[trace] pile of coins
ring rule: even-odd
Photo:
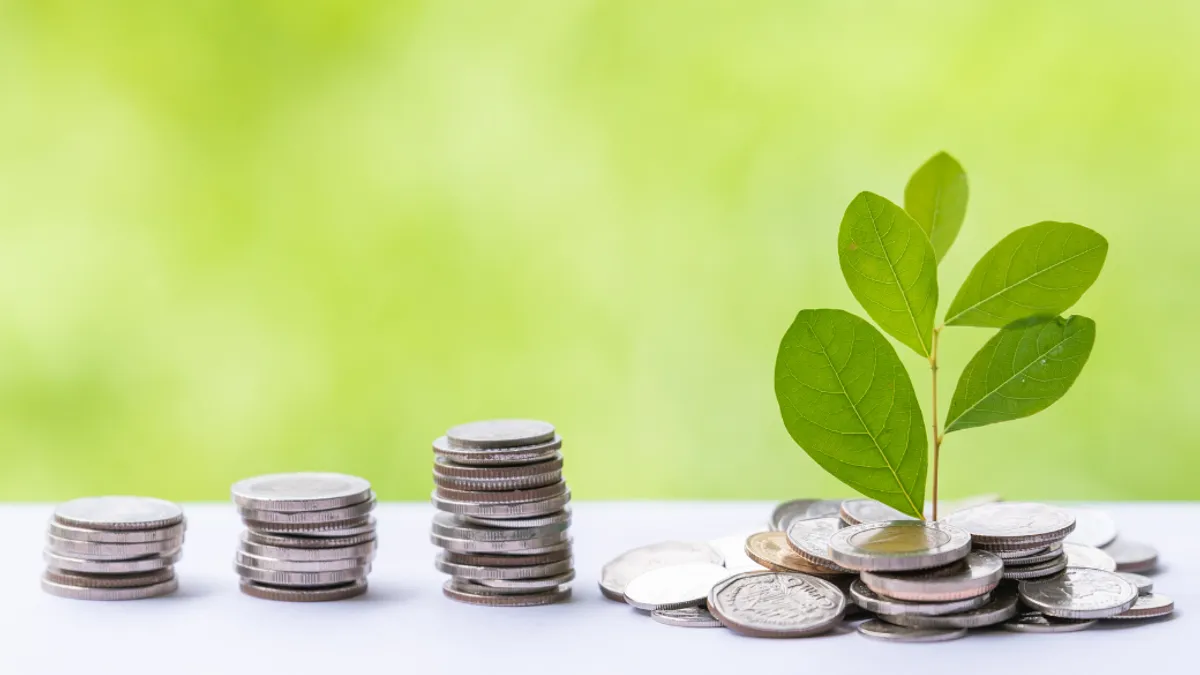
[[[58,505],[48,525],[47,542],[43,555],[47,566],[42,578],[42,587],[47,593],[68,598],[88,600],[129,600],[156,597],[174,592],[179,586],[172,566],[180,560],[186,525],[182,509],[177,505],[163,500],[143,497],[109,496],[77,499]]]
[[[979,498],[949,507],[950,515],[938,522],[919,521],[871,500],[795,500],[778,505],[770,519],[771,531],[752,533],[745,541],[744,556],[721,555],[717,543],[665,542],[626,552],[603,567],[599,584],[604,595],[649,612],[652,619],[672,626],[725,628],[754,637],[802,637],[827,632],[847,619],[856,621],[859,634],[889,641],[928,642],[962,638],[970,630],[996,625],[1015,632],[1065,632],[1085,629],[1101,619],[1148,619],[1171,614],[1172,600],[1152,592],[1153,581],[1134,572],[1152,572],[1158,557],[1152,547],[1118,538],[1115,525],[1103,512]]]
[[[551,423],[529,420],[491,420],[458,425],[432,443],[435,455],[433,504],[441,511],[433,519],[431,540],[443,550],[435,559],[435,568],[451,577],[443,586],[444,596],[465,603],[488,606],[538,606],[563,601],[570,597],[570,583],[575,577],[569,528],[571,521],[570,492],[562,476],[562,440]]]
[[[332,473],[291,473],[267,475],[243,480],[231,486],[232,497],[247,528],[240,537],[234,568],[240,578],[240,590],[249,596],[278,601],[309,602],[340,600],[361,595],[367,591],[367,579],[377,548],[376,523],[372,514],[377,503],[369,482],[359,477]]]

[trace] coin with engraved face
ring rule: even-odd
[[[861,524],[841,529],[831,535],[829,541],[830,557],[841,567],[861,571],[907,571],[927,569],[948,564],[966,557],[971,549],[971,536],[960,528],[942,523],[908,520]]]
[[[918,602],[942,602],[984,595],[994,589],[1001,580],[1005,565],[999,557],[984,550],[973,550],[962,560],[937,568],[911,572],[863,572],[860,579],[870,589],[889,598]]]
[[[844,573],[855,572],[839,565],[832,559],[829,548],[829,540],[841,527],[841,521],[835,517],[821,517],[793,521],[787,532],[787,540],[790,547],[798,554],[814,564]]]
[[[1117,565],[1114,559],[1103,551],[1092,546],[1073,543],[1068,541],[1063,544],[1064,552],[1067,558],[1067,567],[1084,567],[1109,571],[1116,571]]]
[[[461,448],[471,448],[488,449],[535,445],[552,440],[555,435],[555,429],[553,425],[543,421],[518,419],[498,419],[472,422],[455,426],[447,431],[446,438],[454,445]]]
[[[769,521],[770,530],[785,532],[793,520],[807,517],[808,509],[818,500],[806,499],[797,499],[783,502],[775,507]]]
[[[294,513],[340,509],[367,502],[372,496],[370,483],[363,478],[337,473],[298,472],[300,473],[270,474],[245,479],[233,484],[231,491],[233,500],[238,507],[244,509],[285,513]]]
[[[806,518],[838,517],[841,505],[844,500],[839,499],[837,500],[820,500],[810,505],[805,515]]]
[[[75,499],[58,505],[53,513],[55,521],[68,526],[98,530],[146,530],[170,527],[182,523],[184,518],[182,509],[174,503],[154,498],[130,496],[101,496]]]
[[[1051,633],[1074,632],[1086,629],[1095,624],[1098,620],[1092,619],[1088,620],[1066,619],[1047,616],[1035,611],[1028,611],[1019,614],[1002,624],[1003,628],[1012,632],[1035,633]]]
[[[602,592],[608,598],[624,602],[624,594],[627,586],[635,577],[658,568],[689,563],[709,563],[721,565],[723,560],[719,553],[706,543],[700,542],[684,542],[668,541],[641,547],[625,552],[607,563],[602,567],[599,584]]]
[[[690,563],[658,568],[635,577],[626,585],[624,597],[627,604],[642,610],[675,609],[703,604],[714,585],[730,576],[730,572],[722,565],[711,563]]]
[[[806,574],[773,572],[752,572],[734,576],[714,586],[708,598],[708,609],[723,625],[740,634],[755,637],[782,638],[803,637],[827,632],[840,622],[846,607],[846,598],[835,585],[824,580]]]
[[[838,570],[818,565],[799,555],[789,546],[785,532],[772,531],[753,534],[745,540],[745,552],[748,557],[760,565],[774,571],[797,572],[820,575],[830,575],[841,574]]]
[[[1148,577],[1138,574],[1126,572],[1117,572],[1118,576],[1122,577],[1137,586],[1140,595],[1147,595],[1153,591],[1154,581]]]
[[[1044,546],[1065,538],[1075,528],[1075,519],[1070,513],[1062,509],[1038,503],[1012,502],[998,502],[974,507],[950,514],[938,522],[957,526],[969,533],[977,547],[986,548],[1031,549],[1040,544]]]
[[[1108,618],[1122,613],[1132,607],[1139,597],[1138,589],[1134,584],[1112,572],[1087,568],[1069,568],[1062,574],[1040,579],[1022,581],[1019,586],[1021,600],[1027,605],[1049,616],[1076,619]]]

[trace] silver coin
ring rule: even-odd
[[[722,556],[708,544],[700,542],[686,542],[668,541],[641,547],[623,553],[605,564],[601,570],[599,584],[602,593],[610,599],[624,601],[624,593],[629,582],[636,577],[659,568],[690,563],[708,563],[716,565],[724,564]]]
[[[557,451],[552,457],[543,461],[516,465],[486,466],[463,465],[441,456],[436,456],[433,471],[436,476],[466,481],[479,481],[515,479],[535,475],[561,473],[563,466],[563,455]]]
[[[374,559],[374,552],[362,557],[328,560],[306,561],[285,560],[253,555],[239,549],[235,554],[235,563],[240,566],[267,571],[298,572],[308,572],[319,573],[361,569],[367,567]]]
[[[898,614],[932,616],[958,613],[982,607],[990,601],[990,595],[986,593],[981,595],[948,601],[930,602],[916,602],[897,600],[879,595],[859,579],[853,581],[849,588],[850,598],[857,606],[880,615],[891,615]]]
[[[267,600],[291,602],[322,602],[342,600],[359,596],[367,593],[368,587],[367,579],[363,578],[347,583],[330,586],[293,588],[273,586],[256,582],[246,579],[240,579],[240,589],[242,593],[249,596]]]
[[[993,552],[1004,560],[1005,564],[1017,566],[1024,565],[1030,565],[1047,562],[1063,555],[1062,543],[1058,543],[1038,552],[1018,557],[1004,557],[1003,551]]]
[[[571,498],[571,493],[568,488],[564,494],[541,501],[514,503],[490,503],[484,504],[472,502],[451,500],[440,497],[435,490],[431,498],[434,506],[440,510],[459,515],[496,519],[525,518],[553,513],[562,509],[568,504]]]
[[[795,552],[808,561],[840,572],[852,573],[855,571],[844,567],[835,562],[830,553],[829,540],[840,529],[841,521],[835,517],[815,517],[806,519],[793,521],[787,532],[788,543]]]
[[[861,573],[861,581],[874,592],[897,600],[917,602],[944,602],[985,595],[998,585],[1002,577],[1005,564],[998,556],[983,550],[973,550],[963,560],[941,567],[908,573],[866,572]]]
[[[165,556],[154,556],[129,560],[91,560],[61,555],[47,549],[43,551],[43,558],[47,566],[54,569],[89,574],[138,574],[163,569],[175,564],[182,558],[182,552],[178,551],[173,554]]]
[[[127,560],[152,555],[168,555],[180,549],[184,543],[182,538],[159,541],[138,543],[114,543],[77,541],[64,539],[48,534],[45,540],[49,549],[64,556],[82,558],[93,560]]]
[[[856,525],[836,531],[829,539],[830,557],[841,567],[861,571],[911,571],[943,566],[966,557],[971,549],[971,537],[965,530],[943,523],[929,523],[925,521],[908,520]]]
[[[257,476],[234,483],[231,489],[233,502],[240,508],[248,510],[293,513],[339,509],[368,501],[372,496],[370,482],[360,477],[336,473],[298,472]]]
[[[1074,516],[1076,525],[1074,530],[1066,537],[1066,542],[1101,548],[1111,543],[1117,538],[1118,532],[1116,525],[1112,518],[1106,513],[1097,509],[1072,507],[1066,510]]]
[[[1080,631],[1088,628],[1096,623],[1096,619],[1067,619],[1047,616],[1035,611],[1028,611],[1021,613],[1001,625],[1004,629],[1015,632],[1030,633],[1059,633]]]
[[[456,446],[462,448],[490,449],[532,445],[548,441],[555,437],[555,429],[553,425],[543,421],[516,419],[499,419],[472,422],[455,426],[447,430],[446,437]]]
[[[83,588],[132,588],[149,586],[169,581],[176,576],[172,567],[167,567],[147,573],[118,575],[110,574],[86,574],[49,568],[45,570],[43,578],[50,582],[61,585]]]
[[[875,500],[874,499],[850,499],[843,501],[839,508],[839,516],[846,524],[855,525],[865,523],[874,523],[901,520],[915,520],[915,519],[893,508]]]
[[[1039,547],[1027,549],[1013,549],[1007,550],[1003,549],[993,550],[994,554],[1006,561],[1014,561],[1014,564],[1032,564],[1019,562],[1047,554],[1052,550],[1048,547]],[[1057,552],[1047,557],[1055,557],[1061,554],[1061,543],[1059,543]]]
[[[366,501],[346,507],[326,510],[314,510],[290,512],[280,512],[260,510],[238,507],[238,512],[244,521],[250,521],[275,525],[280,524],[301,527],[312,525],[324,525],[336,523],[350,523],[358,521],[370,514],[376,508],[376,500],[372,492],[371,497]]]
[[[64,525],[95,530],[148,530],[171,527],[182,523],[184,519],[183,510],[177,505],[168,501],[154,498],[130,496],[104,496],[75,499],[58,505],[54,512],[54,520]]]
[[[837,500],[820,500],[810,505],[806,513],[806,518],[812,518],[839,517],[840,507],[844,500],[839,499]]]
[[[370,564],[349,569],[324,572],[293,572],[274,570],[266,570],[235,563],[233,568],[241,578],[273,586],[293,586],[297,587],[328,586],[347,583],[364,578],[371,572]]]
[[[373,516],[368,516],[349,521],[330,523],[316,523],[294,524],[261,522],[250,520],[243,520],[243,524],[251,531],[259,533],[282,535],[301,535],[314,538],[318,537],[339,538],[353,537],[366,534],[374,535],[376,528],[376,522]]]
[[[721,555],[725,567],[732,572],[737,573],[751,571],[765,571],[767,568],[755,561],[746,554],[746,548],[747,538],[760,531],[718,538],[708,541],[709,545]]]
[[[730,572],[721,565],[710,563],[689,563],[663,567],[643,573],[630,581],[625,588],[624,598],[626,603],[638,609],[650,610],[703,605],[714,585],[730,576]]]
[[[273,534],[250,529],[243,532],[242,540],[256,545],[292,549],[333,549],[358,546],[369,543],[373,545],[377,538],[372,518],[369,531],[360,534],[342,537],[310,536],[299,534]]]
[[[514,541],[565,535],[569,527],[569,522],[529,528],[500,528],[475,525],[467,522],[460,517],[440,511],[434,517],[432,524],[432,532],[437,535],[449,538],[464,539],[475,541]]]
[[[459,565],[465,565],[489,567],[529,567],[561,562],[572,558],[572,552],[571,545],[559,547],[555,550],[537,554],[487,554],[444,551],[437,555],[447,562]]]
[[[818,500],[806,499],[795,499],[780,503],[774,509],[768,522],[769,528],[774,531],[786,531],[792,520],[808,517],[806,512]]]
[[[542,527],[546,525],[570,523],[572,518],[572,509],[568,506],[564,506],[563,509],[542,515],[522,518],[511,518],[501,519],[480,517],[464,514],[459,516],[465,523],[492,527],[511,528]]]
[[[461,579],[474,580],[496,579],[515,580],[543,578],[563,574],[573,569],[573,558],[568,558],[560,561],[538,565],[514,567],[493,567],[478,565],[470,565],[455,563],[447,560],[443,552],[435,558],[435,566],[439,571]]]
[[[917,643],[950,641],[967,636],[967,628],[950,629],[916,628],[896,625],[877,619],[872,619],[860,624],[857,628],[858,632],[867,637],[887,641]]]
[[[119,601],[145,599],[162,596],[172,593],[178,589],[178,580],[174,578],[158,583],[146,586],[115,588],[82,587],[58,583],[47,577],[43,577],[41,583],[43,590],[49,594],[70,599],[108,601]]]
[[[1153,591],[1154,584],[1153,580],[1145,576],[1139,574],[1124,572],[1117,572],[1118,576],[1131,582],[1138,588],[1139,595],[1145,596]]]
[[[1016,615],[1019,606],[1017,594],[1009,587],[1001,586],[992,595],[990,600],[982,606],[975,609],[953,614],[931,616],[908,613],[883,615],[878,616],[885,621],[900,625],[918,628],[979,628],[1004,622]]]
[[[1101,550],[1112,557],[1116,563],[1118,571],[1125,572],[1143,573],[1152,571],[1157,567],[1158,553],[1156,549],[1143,543],[1119,537]]]
[[[1004,579],[1017,580],[1027,580],[1047,577],[1055,575],[1068,567],[1068,560],[1064,554],[1057,557],[1040,563],[1028,565],[1010,565],[1006,563],[1003,575]]]
[[[47,532],[52,536],[71,541],[104,543],[129,544],[144,543],[183,538],[187,523],[183,522],[176,525],[162,528],[147,530],[100,530],[70,526],[51,520],[48,524]]]
[[[1091,546],[1069,542],[1063,543],[1063,549],[1067,559],[1067,566],[1072,567],[1084,567],[1109,571],[1116,571],[1117,566],[1115,561],[1111,556],[1099,549]]]
[[[377,549],[376,539],[371,539],[363,543],[349,546],[313,548],[306,547],[298,548],[267,545],[260,544],[250,539],[250,533],[243,532],[239,545],[240,550],[248,554],[270,559],[300,562],[309,562],[372,557]]]
[[[1107,618],[1121,613],[1133,606],[1139,595],[1135,585],[1111,572],[1087,568],[1069,568],[1062,574],[1042,579],[1022,581],[1019,586],[1021,599],[1028,606],[1050,616],[1077,619]]]
[[[459,502],[479,504],[514,504],[534,502],[540,502],[560,496],[567,492],[566,482],[560,481],[552,485],[525,490],[493,491],[459,490],[437,486],[434,493],[441,499]]]
[[[563,444],[561,437],[556,436],[547,441],[531,445],[492,449],[473,449],[456,446],[443,435],[433,441],[432,447],[436,457],[440,457],[460,466],[489,467],[497,467],[535,464],[548,461],[560,456],[560,451]]]
[[[650,615],[653,620],[669,626],[694,628],[716,628],[722,625],[705,607],[686,607],[682,608],[652,611]]]
[[[473,492],[502,492],[525,491],[550,487],[563,481],[563,476],[561,470],[552,473],[540,474],[534,474],[515,478],[493,479],[465,479],[446,477],[435,472],[433,477],[435,486],[440,489]]]
[[[569,545],[571,540],[569,534],[565,532],[538,538],[518,540],[479,541],[466,539],[446,537],[436,534],[431,534],[431,542],[435,545],[446,550],[461,553],[509,553],[521,555],[529,555],[558,549]]]
[[[846,599],[840,588],[829,582],[806,574],[775,572],[751,572],[736,575],[714,586],[708,598],[708,609],[723,625],[737,633],[753,637],[780,638],[803,637],[827,632],[839,623],[846,609]]]
[[[1152,593],[1139,597],[1131,608],[1120,614],[1105,618],[1123,620],[1156,618],[1166,616],[1174,612],[1174,602],[1166,596],[1159,594]]]
[[[994,503],[1001,500],[1001,495],[993,493],[986,493],[966,497],[954,500],[947,500],[941,504],[940,515],[944,516],[953,513],[977,506]],[[926,515],[932,519],[932,513]],[[931,507],[926,509],[931,512]]]
[[[575,580],[575,573],[572,569],[560,574],[547,577],[518,579],[488,578],[476,579],[474,583],[490,588],[526,592],[538,592],[553,589]]]
[[[938,522],[951,524],[967,531],[971,536],[977,547],[991,548],[1027,549],[1052,543],[1064,539],[1075,527],[1074,517],[1065,510],[1042,504],[1019,502],[998,502],[973,507],[951,514]]]
[[[546,592],[527,594],[488,594],[467,592],[456,588],[452,578],[443,584],[443,593],[446,597],[463,603],[486,606],[503,606],[510,607],[541,606],[569,600],[571,594],[571,586],[565,586]]]

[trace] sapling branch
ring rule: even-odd
[[[945,325],[941,325],[934,328],[932,333],[931,350],[929,361],[931,370],[932,390],[932,398],[931,402],[932,412],[933,464],[932,493],[932,518],[935,522],[938,518],[938,490],[939,468],[939,454],[942,437],[939,432],[938,417],[938,349],[940,334]]]

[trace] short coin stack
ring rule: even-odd
[[[158,499],[141,497],[108,496],[76,499],[59,505],[49,523],[44,557],[47,567],[42,578],[42,588],[52,595],[85,600],[129,600],[156,597],[174,592],[178,587],[173,566],[180,558],[184,538],[185,522],[182,509],[173,503]]]
[[[536,606],[562,601],[570,597],[570,582],[575,578],[570,535],[570,492],[562,476],[562,441],[551,424],[532,420],[491,420],[458,425],[432,443],[435,455],[433,504],[441,511],[433,519],[431,540],[444,550],[434,560],[438,570],[452,576],[443,586],[444,595],[459,602],[489,606]]]
[[[231,490],[233,499],[247,529],[241,534],[234,567],[240,578],[240,590],[249,596],[280,601],[311,602],[339,600],[361,595],[367,591],[367,579],[377,547],[375,518],[371,515],[376,501],[369,482],[359,477],[332,473],[291,473],[260,476],[235,483]]]

